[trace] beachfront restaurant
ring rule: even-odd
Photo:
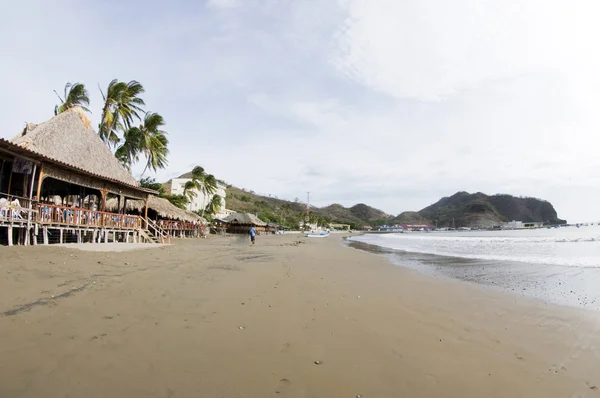
[[[149,223],[149,232],[155,237],[163,241],[167,236],[174,237],[205,237],[206,233],[207,223],[206,219],[194,213],[178,208],[166,199],[158,197],[154,195],[149,195],[148,200],[148,204],[147,219]],[[132,215],[143,216],[145,212],[145,201],[141,200],[128,201],[125,209],[126,213]],[[107,203],[107,209],[113,211],[118,211],[118,201],[115,199],[110,199]]]
[[[252,226],[254,226],[258,234],[262,234],[266,233],[267,228],[267,224],[261,220],[256,216],[252,214],[242,213],[233,213],[226,217],[222,220],[226,225],[226,232],[234,234],[247,234]]]
[[[9,141],[0,139],[0,244],[23,244],[83,242],[105,242],[134,241],[142,239],[142,231],[146,228],[144,217],[127,215],[123,211],[129,200],[140,200],[147,204],[149,194],[155,192],[139,187],[136,181],[118,161],[90,125],[89,121],[81,109],[72,108],[39,125],[28,124],[19,135]],[[117,206],[113,213],[106,211],[106,202],[111,198],[116,198]]]

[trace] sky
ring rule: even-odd
[[[12,138],[29,122],[38,123],[50,118],[58,101],[53,89],[61,93],[66,82],[84,82],[90,93],[91,120],[97,125],[102,104],[100,92],[112,79],[140,81],[145,88],[146,110],[160,113],[166,120],[170,143],[169,167],[154,175],[160,182],[184,173],[196,165],[235,186],[278,197],[305,200],[308,190],[313,205],[366,203],[392,214],[420,209],[458,191],[500,193],[543,198],[551,202],[560,216],[571,222],[600,221],[600,52],[598,48],[600,3],[595,0],[319,0],[218,0],[126,1],[25,0],[1,3],[5,17],[0,25],[0,113],[2,120],[1,138]],[[133,169],[137,176],[144,170],[141,163]]]

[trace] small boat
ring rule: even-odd
[[[329,232],[327,231],[323,231],[325,232],[308,232],[304,234],[305,237],[309,237],[322,238],[329,236]]]

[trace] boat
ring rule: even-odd
[[[329,232],[327,231],[323,231],[325,232],[307,232],[303,235],[306,237],[323,238],[329,236]]]

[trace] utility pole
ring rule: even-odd
[[[310,208],[308,207],[310,206],[309,203],[310,192],[307,192],[307,204],[305,220],[305,229],[308,230],[310,218],[309,217]]]

